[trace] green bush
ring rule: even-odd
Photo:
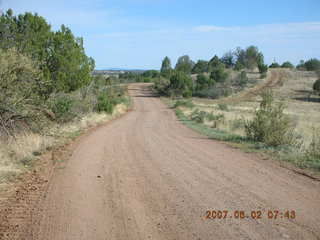
[[[210,127],[214,128],[217,128],[219,124],[225,121],[225,117],[224,114],[217,114],[217,115],[212,112],[210,113],[206,113],[206,115],[205,117],[208,121],[212,122],[212,126]]]
[[[236,71],[239,71],[245,68],[245,66],[244,65],[239,62],[241,61],[237,61],[234,68]]]
[[[144,83],[148,83],[152,82],[152,79],[149,77],[144,77],[143,80]]]
[[[206,118],[208,121],[212,121],[221,120],[225,118],[224,115],[225,114],[221,114],[215,115],[212,111],[211,113],[208,113],[206,114]]]
[[[218,67],[213,68],[211,72],[210,77],[213,81],[214,82],[218,82],[223,83],[227,80],[228,76],[228,72],[226,72],[224,67],[223,65],[219,65]]]
[[[174,103],[173,108],[181,107],[180,106],[189,108],[193,108],[195,106],[193,102],[190,100],[178,100]]]
[[[18,131],[32,128],[36,128],[40,129],[40,120],[42,121],[45,117],[42,110],[45,110],[44,105],[45,100],[42,96],[43,91],[47,88],[47,83],[43,78],[43,76],[36,63],[30,58],[18,52],[15,48],[6,50],[0,49],[0,136],[3,136],[7,137],[14,134]]]
[[[196,122],[199,123],[204,123],[205,117],[206,119],[207,113],[204,111],[199,111],[199,109],[196,109],[191,113],[190,118],[191,120]]]
[[[219,110],[226,111],[230,110],[228,109],[228,105],[223,103],[219,104],[218,105]]]
[[[294,68],[294,65],[288,61],[284,62],[281,66],[281,68],[290,68],[290,69]]]
[[[304,66],[307,71],[316,71],[320,69],[320,60],[316,59],[317,58],[313,58],[309,60],[304,63]]]
[[[240,119],[242,118],[238,119],[235,119],[230,121],[231,130],[235,130],[244,128],[245,127],[245,123],[244,119]]]
[[[280,68],[281,66],[277,63],[276,62],[272,63],[269,67],[270,68]]]
[[[313,128],[313,135],[312,140],[306,152],[306,156],[309,161],[312,161],[317,160],[319,165],[320,161],[320,129]]]
[[[185,97],[190,97],[192,96],[193,84],[192,78],[187,74],[183,72],[176,71],[174,72],[173,72],[170,78],[170,83],[168,87],[168,89],[170,93],[171,96],[176,97],[182,96]]]
[[[282,103],[276,104],[274,102],[272,91],[268,90],[262,94],[262,101],[258,110],[256,110],[254,118],[252,121],[245,121],[245,128],[246,136],[253,141],[262,142],[270,146],[275,146],[296,144],[296,139],[293,133],[294,129],[291,119],[286,115],[284,113],[284,106]]]
[[[115,103],[113,99],[106,93],[104,92],[100,94],[97,99],[97,103],[96,110],[99,112],[105,112],[111,114],[113,111]]]
[[[313,90],[318,93],[320,93],[320,79],[316,80],[316,81],[313,85]]]
[[[229,87],[213,87],[211,88],[198,91],[195,92],[194,95],[195,96],[202,98],[209,98],[216,99],[222,97],[226,97],[232,94],[232,89]]]
[[[267,73],[268,69],[268,66],[264,64],[259,64],[258,67],[260,73]]]
[[[240,86],[241,87],[243,87],[247,85],[249,80],[245,71],[242,71],[241,73],[236,80],[236,84]]]
[[[72,108],[74,104],[74,100],[68,95],[57,95],[59,96],[54,96],[50,103],[52,112],[53,112],[57,121],[62,122],[66,122],[72,120],[76,115],[72,112]]]
[[[201,91],[201,90],[209,88],[214,86],[215,82],[214,80],[210,78],[205,74],[201,73],[203,74],[198,74],[197,76],[196,87],[196,91]]]
[[[161,76],[158,76],[160,77],[154,79],[154,88],[157,93],[161,95],[168,95],[168,89],[170,84],[170,80]]]

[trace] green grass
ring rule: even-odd
[[[181,106],[184,107],[189,108],[193,108],[195,106],[193,102],[190,100],[177,100],[172,106],[172,108],[176,108]]]
[[[85,130],[79,129],[81,130],[77,130],[68,134],[68,137],[73,140],[82,135],[84,131]]]
[[[238,142],[236,143],[247,141],[244,137],[224,131],[216,129],[211,128],[201,123],[199,123],[195,121],[189,120],[185,115],[180,109],[176,109],[176,114],[179,120],[184,124],[194,130],[210,138],[222,141]]]

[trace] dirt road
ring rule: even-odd
[[[130,87],[130,91],[134,98],[135,107],[130,113],[118,120],[101,128],[83,139],[64,167],[56,170],[45,197],[39,205],[38,216],[33,218],[33,226],[27,239],[50,240],[107,240],[164,239],[191,240],[232,239],[320,239],[320,183],[296,174],[273,163],[229,147],[221,143],[207,139],[182,125],[176,118],[172,110],[168,109],[158,98],[152,97],[146,85],[137,84]],[[275,220],[266,218],[267,210],[295,210],[297,219],[279,218]],[[262,219],[237,219],[229,217],[237,210],[242,210],[250,215],[251,211],[263,211]],[[208,220],[204,218],[207,210],[228,210],[230,214],[226,219]]]
[[[272,89],[283,85],[283,83],[288,76],[288,72],[284,69],[278,70],[280,69],[270,69],[269,74],[266,79],[261,82],[253,87],[240,92],[238,94],[232,95],[228,97],[215,100],[212,100],[218,103],[220,102],[223,103],[236,103],[246,101],[250,101],[258,96],[259,96],[267,89]]]

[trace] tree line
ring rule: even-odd
[[[212,57],[209,61],[204,60],[192,61],[188,55],[181,56],[173,69],[169,56],[163,59],[160,71],[160,76],[155,81],[155,87],[159,93],[172,96],[178,96],[189,97],[195,95],[207,97],[214,97],[222,95],[229,95],[230,89],[223,86],[227,84],[229,73],[228,68],[241,72],[237,80],[241,86],[247,79],[246,72],[242,71],[246,69],[250,71],[257,70],[264,77],[269,67],[264,62],[264,57],[263,55],[256,46],[250,46],[245,49],[237,48],[236,50],[227,52],[220,58],[216,55]],[[191,74],[196,75],[196,81],[193,81]]]
[[[275,62],[268,66],[264,61],[264,54],[255,46],[250,46],[244,49],[239,47],[232,51],[228,51],[220,58],[216,55],[212,57],[209,61],[203,60],[199,60],[195,62],[187,55],[179,57],[174,68],[169,57],[163,59],[160,71],[160,76],[155,79],[155,89],[161,94],[171,96],[180,96],[187,97],[194,96],[214,98],[231,94],[232,90],[229,85],[236,85],[242,89],[248,82],[247,72],[254,71],[260,73],[261,78],[265,78],[269,68],[285,68],[309,71],[320,71],[320,61],[314,58],[306,61],[302,61],[295,67],[290,61],[284,61],[281,65]],[[236,78],[230,80],[230,69],[239,72]],[[314,86],[315,91],[320,86],[319,79]]]

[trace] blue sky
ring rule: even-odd
[[[220,56],[225,52],[239,46],[244,48],[250,45],[256,45],[264,53],[266,62],[270,63],[275,59],[280,63],[288,59],[296,64],[302,59],[308,59],[313,57],[320,58],[320,0],[259,0],[229,0],[225,1],[205,0],[86,0],[57,0],[53,1],[45,0],[0,0],[0,8],[4,10],[12,7],[15,13],[30,12],[36,12],[45,17],[54,29],[58,29],[60,25],[64,24],[71,28],[75,35],[83,37],[87,54],[93,57],[96,61],[96,68],[101,69],[119,67],[127,68],[158,69],[164,56],[169,56],[174,64],[179,56],[187,54],[194,60],[201,59],[209,60],[215,54]]]

